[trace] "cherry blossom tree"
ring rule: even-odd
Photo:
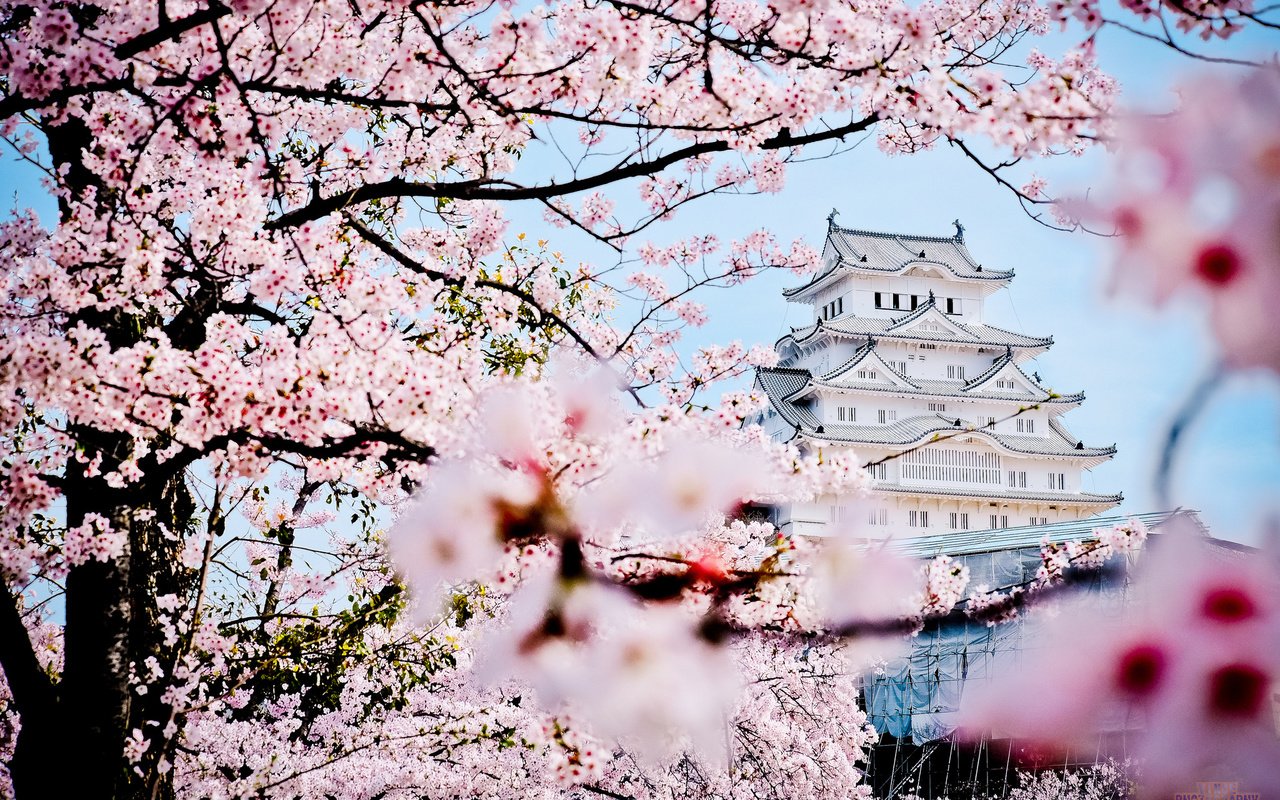
[[[1014,0],[955,0],[934,4],[826,2],[561,2],[536,6],[480,2],[6,2],[0,3],[0,135],[45,175],[59,218],[19,210],[2,224],[4,338],[1,344],[0,646],[13,791],[21,798],[65,793],[72,782],[100,797],[219,793],[377,795],[375,776],[401,791],[470,793],[557,778],[625,796],[629,784],[746,795],[751,775],[779,782],[778,795],[851,790],[862,726],[857,714],[804,722],[814,705],[853,707],[829,663],[845,635],[907,631],[959,600],[964,576],[937,564],[903,605],[808,609],[788,565],[793,545],[762,529],[706,522],[748,499],[812,494],[858,483],[857,465],[808,459],[738,428],[759,400],[738,392],[708,400],[707,387],[770,361],[771,352],[732,343],[680,359],[680,332],[707,319],[698,295],[771,269],[812,270],[819,259],[804,243],[780,244],[766,230],[727,245],[703,236],[661,247],[638,237],[686,204],[710,194],[779,191],[789,161],[872,132],[886,151],[905,154],[948,142],[1000,180],[1007,161],[1081,150],[1111,133],[1116,85],[1095,66],[1091,43],[1053,57],[1034,51],[1025,71],[1002,65],[1012,47],[1070,17],[1096,28],[1092,9]],[[506,203],[540,203],[550,226],[574,226],[618,251],[614,264],[573,264],[547,237],[508,236]],[[1241,0],[1124,8],[1134,20],[1170,16],[1186,32],[1220,36],[1266,20]],[[749,688],[708,711],[700,702],[646,706],[653,689],[707,675],[729,647]],[[584,714],[607,707],[634,765],[607,773],[598,741],[572,717],[530,711],[506,680]],[[727,713],[743,759],[734,770],[666,750],[670,730],[706,737]],[[607,696],[553,680],[559,667],[618,679]],[[830,637],[805,656],[759,631],[818,633]],[[576,400],[592,382],[616,389],[629,408]],[[438,589],[440,583],[474,578],[511,600]],[[986,601],[993,614],[1011,612],[1034,591]],[[400,572],[385,561],[383,531],[397,512],[406,520],[388,538]],[[1013,190],[1030,207],[1049,201],[1040,186]],[[820,769],[798,770],[781,755],[798,753]]]

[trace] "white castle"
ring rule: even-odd
[[[830,497],[776,509],[775,524],[787,534],[822,535],[832,525],[870,535],[914,536],[1044,525],[1087,518],[1120,503],[1122,496],[1082,491],[1082,473],[1112,458],[1116,447],[1087,447],[1063,427],[1061,416],[1084,401],[1083,393],[1056,393],[1020,366],[1052,346],[1052,339],[1013,333],[984,323],[984,301],[1014,278],[1011,270],[986,269],[968,253],[959,221],[952,237],[919,236],[848,229],[835,225],[832,213],[819,272],[807,284],[784,292],[788,301],[812,306],[813,322],[778,340],[779,366],[758,370],[757,387],[768,395],[769,407],[754,421],[779,440],[796,441],[806,450],[848,450],[870,470],[874,486],[869,498]]]

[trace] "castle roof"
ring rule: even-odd
[[[1116,447],[1087,447],[1074,438],[1054,419],[1049,420],[1049,436],[1031,436],[1000,433],[973,425],[965,425],[963,420],[938,413],[921,414],[882,425],[864,425],[844,423],[823,424],[806,405],[791,401],[813,382],[809,370],[777,368],[759,368],[757,372],[757,381],[768,397],[772,406],[785,421],[797,430],[795,435],[815,440],[837,443],[881,445],[892,447],[909,447],[959,435],[983,439],[998,449],[1017,454],[1080,458],[1109,457],[1115,453]],[[895,391],[903,391],[897,387],[890,387]]]
[[[820,334],[854,337],[865,336],[943,343],[966,344],[991,347],[1043,348],[1053,345],[1053,337],[1037,337],[1011,332],[994,326],[961,322],[936,312],[946,324],[937,325],[938,331],[922,331],[912,326],[936,308],[936,300],[931,298],[914,310],[899,318],[887,318],[844,316],[795,329],[780,339],[778,345],[789,339],[797,343],[802,343]]]
[[[901,274],[916,265],[938,271],[957,279],[989,282],[1010,280],[1014,274],[1012,270],[986,269],[974,259],[959,236],[941,237],[851,229],[832,224],[829,228],[824,253],[828,265],[807,283],[783,292],[790,299],[798,299],[840,272],[871,274]]]
[[[1059,503],[1065,505],[1079,504],[1096,505],[1114,505],[1123,501],[1123,494],[1101,494],[1085,492],[1047,491],[1035,491],[1011,489],[1002,489],[996,494],[989,489],[967,489],[926,487],[913,487],[890,484],[872,486],[872,490],[908,494],[941,495],[957,497],[970,497],[987,499],[997,497],[1001,500]]]
[[[832,370],[820,376],[812,376],[780,399],[793,401],[815,389],[867,391],[924,395],[928,396],[1011,401],[1020,403],[1077,404],[1084,400],[1084,393],[1060,395],[1046,389],[1017,366],[1010,351],[996,358],[990,368],[971,380],[949,380],[909,377],[875,355],[875,344],[873,340],[855,350],[850,358]],[[1007,369],[1016,372],[1028,390],[1022,391],[988,388],[995,377]],[[859,368],[864,368],[869,364],[886,373],[886,381],[859,378]],[[807,374],[808,370],[797,370]]]

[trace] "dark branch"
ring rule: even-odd
[[[53,683],[38,661],[19,610],[18,599],[5,581],[3,595],[0,599],[0,665],[3,669],[19,715],[26,721],[52,713],[57,698]]]
[[[232,13],[231,9],[220,2],[212,2],[209,7],[182,18],[169,21],[146,33],[141,34],[117,46],[114,51],[115,56],[122,61],[126,60],[162,43],[175,39],[189,31],[217,20]]]
[[[698,156],[731,150],[729,143],[723,139],[690,145],[652,159],[618,166],[593,175],[560,183],[552,182],[542,185],[524,186],[497,179],[480,179],[446,182],[418,182],[397,178],[360,186],[345,193],[320,198],[268,222],[265,227],[271,230],[293,228],[324,217],[349,206],[379,199],[411,197],[444,198],[459,200],[542,200],[569,195],[630,179],[656,174],[668,167]],[[761,149],[772,150],[840,139],[871,127],[879,118],[870,116],[839,127],[795,137],[784,131],[762,143]]]

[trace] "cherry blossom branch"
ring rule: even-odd
[[[1034,213],[1027,205],[1039,205],[1052,204],[1054,200],[1047,198],[1039,198],[1030,196],[1007,180],[1000,172],[1001,166],[991,166],[971,150],[963,140],[955,137],[948,137],[948,142],[952,145],[958,147],[968,159],[986,173],[1001,186],[1013,193],[1025,213],[1034,221],[1052,230],[1063,232],[1070,232],[1076,228],[1052,224],[1045,220],[1042,213]]]
[[[515,297],[538,313],[543,321],[549,321],[571,338],[586,354],[611,372],[642,409],[646,405],[634,387],[629,386],[613,366],[610,358],[604,356],[572,325],[554,311],[546,308],[530,293],[517,287],[499,281],[477,278],[470,281],[452,277],[440,271],[431,269],[406,254],[385,238],[379,235],[357,220],[348,217],[347,222],[360,236],[406,268],[449,286],[464,288],[471,286],[493,289]]]
[[[643,161],[619,164],[588,177],[525,187],[505,179],[492,178],[445,182],[417,182],[400,178],[365,184],[339,194],[319,198],[266,222],[264,227],[269,230],[280,230],[300,226],[351,206],[382,199],[410,197],[441,198],[456,200],[542,200],[589,190],[633,178],[655,174],[671,166],[695,157],[731,150],[728,140],[712,140],[691,145]],[[800,136],[793,136],[786,130],[765,140],[759,147],[763,150],[796,147],[831,140],[837,140],[869,128],[879,119],[874,115],[841,126]]]
[[[122,61],[127,60],[165,42],[171,41],[194,29],[213,22],[232,13],[232,8],[214,0],[207,7],[177,20],[167,20],[162,24],[146,33],[140,34],[118,45],[114,51],[115,56]]]
[[[1168,28],[1164,26],[1164,35],[1160,36],[1115,19],[1103,19],[1102,25],[1116,28],[1143,39],[1158,43],[1184,56],[1204,62],[1246,67],[1261,68],[1266,66],[1265,62],[1252,61],[1224,56],[1214,56],[1193,51],[1174,40]]]

